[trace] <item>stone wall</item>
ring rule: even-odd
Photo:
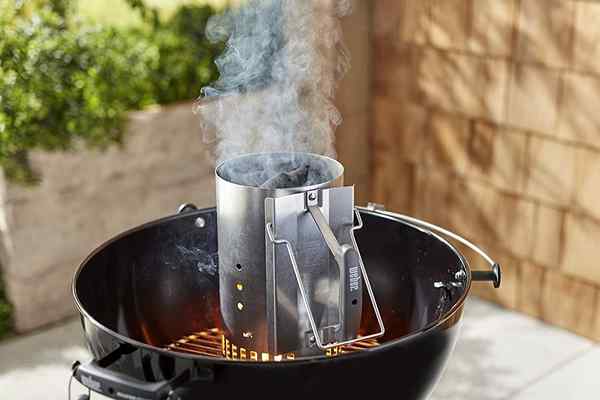
[[[595,1],[547,0],[375,0],[374,5],[374,88],[373,197],[393,210],[410,213],[454,229],[487,248],[504,265],[504,287],[497,292],[486,285],[475,286],[478,295],[600,341],[600,201],[600,3]]]
[[[198,119],[192,112],[193,106],[190,102],[130,114],[125,145],[121,148],[113,147],[104,152],[81,150],[67,154],[38,152],[32,155],[34,164],[42,172],[43,180],[39,186],[27,188],[2,182],[2,239],[3,249],[2,266],[9,295],[14,308],[15,328],[19,331],[27,331],[73,314],[74,310],[70,290],[71,279],[77,266],[92,249],[120,232],[150,220],[174,214],[181,203],[192,202],[199,206],[214,206],[213,164],[201,137]]]

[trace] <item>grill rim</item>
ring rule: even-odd
[[[252,153],[239,156],[220,162],[216,167],[214,171],[216,179],[221,180],[231,185],[248,190],[255,190],[264,193],[271,193],[278,195],[293,194],[293,193],[310,191],[326,187],[332,183],[338,181],[343,178],[345,171],[344,165],[337,160],[327,156],[312,153],[300,152],[262,152],[260,153]],[[250,158],[254,156],[267,155],[275,155],[277,154],[299,154],[304,155],[318,159],[324,160],[335,165],[338,170],[336,176],[332,179],[313,185],[284,188],[269,189],[246,185],[237,183],[224,178],[221,172],[224,166],[230,162],[245,158]]]
[[[263,367],[277,365],[311,363],[317,361],[337,361],[365,357],[373,353],[384,352],[390,348],[409,342],[429,333],[443,326],[454,319],[457,313],[463,309],[464,304],[470,293],[472,280],[471,275],[471,269],[467,259],[453,244],[439,234],[402,220],[391,213],[383,213],[364,207],[356,206],[360,213],[374,216],[398,222],[424,233],[432,236],[447,246],[459,259],[467,275],[466,286],[461,296],[447,312],[435,321],[418,330],[383,343],[376,347],[359,352],[346,354],[336,357],[330,357],[323,355],[300,358],[283,362],[269,361],[248,361],[230,360],[223,357],[215,358],[176,352],[168,350],[129,338],[103,325],[89,314],[83,306],[77,293],[76,283],[81,272],[92,258],[109,246],[124,237],[142,230],[150,228],[165,222],[197,216],[217,211],[215,206],[181,214],[172,215],[151,221],[123,232],[101,244],[88,255],[79,265],[75,272],[71,282],[71,290],[75,307],[78,313],[98,329],[123,343],[142,349],[171,357],[181,358],[193,361],[200,361],[214,364],[237,365]]]

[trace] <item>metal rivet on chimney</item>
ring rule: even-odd
[[[202,217],[198,217],[195,221],[195,223],[196,227],[200,228],[204,228],[206,225],[206,220]]]

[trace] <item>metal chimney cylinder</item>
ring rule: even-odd
[[[279,355],[285,354],[304,355],[322,354],[326,345],[355,339],[358,335],[362,306],[362,276],[359,268],[362,264],[354,238],[354,203],[352,187],[343,187],[343,165],[327,157],[305,153],[263,153],[247,155],[225,161],[216,168],[220,295],[221,309],[232,351],[252,351],[256,354]],[[290,171],[305,166],[310,171],[303,187],[265,188],[264,181],[282,171]]]

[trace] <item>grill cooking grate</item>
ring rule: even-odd
[[[218,329],[211,329],[186,336],[167,346],[168,350],[197,355],[212,357],[222,357],[222,344],[223,332]]]
[[[195,333],[186,336],[170,344],[166,348],[167,350],[196,355],[219,358],[223,357],[230,360],[253,361],[275,361],[294,360],[296,356],[292,353],[288,353],[279,355],[272,355],[268,353],[260,353],[240,347],[235,345],[225,338],[224,332],[216,328]],[[378,346],[379,342],[375,339],[371,339],[357,342],[347,346],[342,346],[325,351],[326,356],[332,357],[370,349]]]

